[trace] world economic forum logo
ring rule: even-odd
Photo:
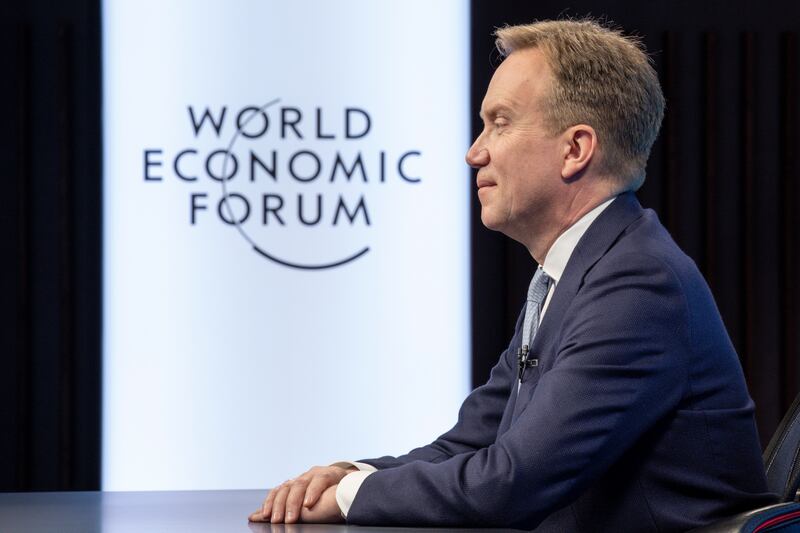
[[[263,105],[246,105],[236,109],[223,105],[186,106],[185,133],[192,136],[189,145],[175,150],[149,147],[143,149],[143,181],[153,184],[175,181],[188,185],[187,198],[181,209],[186,209],[186,223],[193,226],[210,218],[219,224],[230,227],[261,257],[284,267],[306,270],[330,269],[351,263],[370,252],[370,242],[362,242],[353,249],[336,251],[337,256],[308,258],[308,249],[300,260],[285,250],[281,253],[272,250],[270,235],[294,230],[298,236],[292,250],[302,250],[305,234],[296,229],[327,231],[357,227],[370,228],[376,217],[369,199],[370,187],[399,182],[413,187],[423,179],[414,173],[415,161],[423,155],[416,149],[392,150],[376,149],[374,142],[366,142],[373,130],[373,117],[368,110],[357,106],[342,106],[337,109],[314,106],[283,105],[280,99],[274,99]],[[339,124],[337,129],[329,129],[333,123]]]

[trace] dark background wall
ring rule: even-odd
[[[789,2],[634,0],[558,2],[547,0],[531,2],[473,0],[472,88],[475,113],[498,60],[490,34],[497,26],[565,15],[605,15],[629,33],[640,35],[653,57],[664,87],[668,107],[664,125],[648,168],[648,181],[638,194],[643,204],[656,210],[682,248],[693,257],[708,279],[740,357],[756,404],[759,427],[765,444],[800,385],[798,330],[800,323],[800,290],[794,280],[800,253],[800,234],[793,206],[798,204],[797,134],[799,6]],[[0,400],[0,490],[97,490],[100,478],[101,332],[101,81],[99,0],[30,0],[25,3],[0,3],[0,166],[4,193],[0,198]],[[522,246],[480,227],[479,204],[473,200],[473,382],[480,385],[508,341],[534,265]]]
[[[0,200],[0,372],[0,490],[96,489],[99,485],[100,430],[101,134],[99,1],[95,0],[0,2],[0,173],[3,191]]]

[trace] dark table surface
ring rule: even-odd
[[[324,531],[367,533],[375,531],[407,532],[486,531],[491,530],[447,529],[386,528],[337,525],[299,524],[295,525],[273,525],[261,523],[248,523],[247,516],[259,508],[267,490],[238,490],[230,491],[123,492],[78,492],[0,493],[0,533],[81,533],[206,532],[223,533],[232,532],[255,533],[267,532],[284,533],[320,533]]]

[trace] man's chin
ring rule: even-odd
[[[500,222],[496,217],[492,215],[489,211],[484,208],[481,212],[481,221],[484,226],[488,229],[495,231],[502,231]]]

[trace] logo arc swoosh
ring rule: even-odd
[[[319,270],[333,268],[344,265],[357,259],[367,253],[371,249],[367,246],[353,255],[338,261],[322,264],[312,265],[296,263],[284,260],[272,255],[264,250],[253,244],[253,248],[257,253],[274,262],[283,266],[303,270]]]

